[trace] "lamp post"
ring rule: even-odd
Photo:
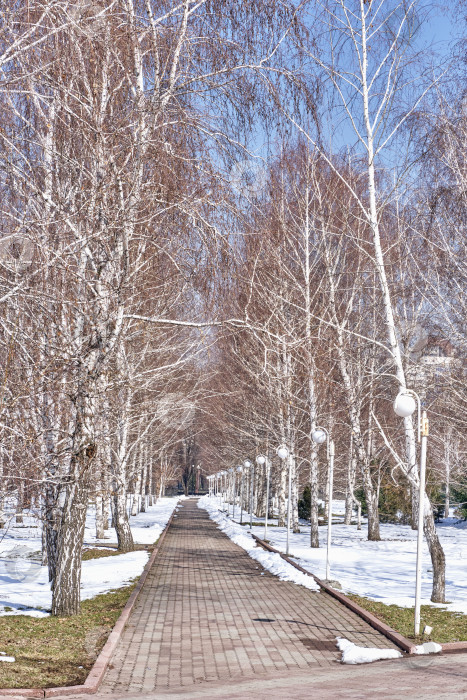
[[[399,393],[394,402],[394,410],[397,415],[405,419],[411,416],[418,407],[418,440],[421,444],[420,453],[419,494],[418,522],[417,541],[416,568],[415,602],[414,619],[414,632],[416,637],[420,634],[421,587],[422,563],[423,529],[424,505],[426,473],[427,440],[429,432],[429,425],[426,411],[421,412],[421,402],[419,396],[414,391],[401,387]]]
[[[199,495],[200,476],[200,472],[201,468],[199,464],[196,467],[196,485],[195,489],[196,491],[196,495]]]
[[[333,476],[335,449],[334,442],[329,436],[329,432],[325,428],[317,427],[312,433],[312,438],[315,443],[319,445],[325,442],[327,443],[327,454],[329,466],[329,483],[328,506],[328,520],[327,537],[326,560],[326,580],[330,581],[330,564],[331,546],[332,524],[332,511],[333,489]]]
[[[233,505],[232,518],[234,521],[235,517],[236,497],[237,488],[236,481],[237,473],[237,469],[235,466],[233,469],[232,467],[233,477],[232,475],[233,483]]]
[[[244,491],[243,487],[244,483],[243,474],[243,467],[239,465],[238,467],[237,465],[237,472],[241,474],[240,496],[240,523],[242,526],[243,518],[243,505]]]
[[[268,517],[269,497],[269,466],[268,461],[266,456],[261,454],[256,457],[256,463],[260,466],[265,465],[266,475],[266,500],[265,515],[265,519],[264,540],[266,540],[267,536]]]
[[[250,520],[250,528],[252,528],[253,512],[253,493],[254,471],[254,467],[253,463],[249,460],[245,459],[243,463],[244,468],[249,470],[249,484],[250,488],[249,495]]]
[[[291,496],[291,464],[289,459],[288,480],[288,491],[287,514],[287,520],[286,543],[286,555],[290,554],[289,553],[290,529]],[[287,459],[289,455],[289,451],[287,447],[282,444],[276,449],[276,453],[280,460],[282,461]]]
[[[235,472],[233,468],[232,467],[228,469],[229,481],[229,488],[228,509],[228,515],[230,511],[230,501],[229,499],[232,499],[232,503],[233,509],[234,510],[235,488]]]
[[[229,472],[228,470],[224,470],[223,475],[224,473],[224,512],[229,512]]]

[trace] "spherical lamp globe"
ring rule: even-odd
[[[319,445],[324,443],[325,442],[327,437],[325,431],[321,429],[317,429],[312,432],[312,438],[315,443]]]
[[[414,412],[416,408],[416,402],[414,398],[409,394],[401,392],[399,393],[394,402],[394,410],[397,416],[404,418],[411,416]]]
[[[281,446],[277,448],[276,452],[279,459],[284,460],[288,457],[289,453],[289,452],[286,446]]]

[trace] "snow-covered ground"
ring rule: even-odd
[[[51,595],[47,567],[42,567],[38,561],[41,547],[41,535],[40,524],[34,516],[24,515],[24,524],[19,526],[11,522],[5,530],[0,532],[0,616],[20,614],[41,617],[48,616],[51,604]],[[149,556],[148,551],[137,551],[115,556],[96,559],[83,562],[81,586],[81,598],[84,600],[123,586],[142,573]],[[158,539],[178,502],[178,498],[160,498],[156,505],[148,508],[146,512],[130,518],[130,523],[134,540],[138,544],[152,544]],[[87,514],[85,537],[85,545],[108,544],[117,543],[115,529],[106,530],[105,540],[96,540],[94,525],[95,519],[94,509],[90,507]]]
[[[331,561],[331,578],[340,582],[344,592],[355,593],[386,604],[396,604],[403,607],[412,607],[414,603],[416,543],[417,533],[406,525],[381,524],[381,542],[371,542],[367,541],[366,522],[362,523],[362,530],[358,531],[355,525],[347,526],[333,518]],[[449,610],[467,613],[467,522],[459,522],[454,518],[448,518],[436,527],[446,556],[446,600],[450,602],[446,606]],[[309,545],[310,528],[302,523],[300,534],[290,534],[290,554],[300,565],[320,578],[325,579],[327,526],[320,527],[320,549],[311,549]],[[423,553],[422,604],[430,604],[432,582],[431,559],[425,542]],[[286,552],[286,528],[270,527],[268,531],[268,540],[276,549]],[[256,518],[251,531],[263,539],[264,527]],[[343,514],[344,502],[334,500],[332,509],[333,515]],[[249,522],[249,514],[243,513],[243,522]],[[213,505],[218,503],[218,499],[211,498]],[[235,520],[239,519],[240,513],[238,507]],[[249,527],[242,526],[242,531],[249,531]]]

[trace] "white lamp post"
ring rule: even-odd
[[[254,464],[249,460],[245,458],[243,465],[245,469],[249,470],[249,484],[250,488],[249,495],[250,520],[250,528],[252,528],[253,512],[253,498],[254,476]]]
[[[233,508],[232,515],[233,521],[235,518],[236,498],[237,497],[236,493],[237,489],[236,480],[238,469],[238,467],[234,467],[233,469],[232,467],[233,475]]]
[[[225,511],[227,506],[227,514],[229,509],[228,494],[228,488],[229,484],[228,477],[229,475],[227,470],[223,470],[224,484],[224,501],[223,510]]]
[[[240,495],[240,523],[242,526],[243,514],[243,486],[244,482],[243,477],[243,467],[239,465],[238,467],[237,465],[237,471],[240,475],[241,473]]]
[[[266,498],[265,519],[264,540],[268,539],[267,538],[268,514],[269,500],[269,466],[267,458],[265,455],[258,455],[256,458],[256,462],[260,467],[264,465],[266,470]]]
[[[312,433],[312,438],[315,443],[319,445],[327,441],[327,454],[329,466],[329,483],[328,506],[328,519],[327,538],[326,561],[326,580],[330,581],[330,565],[331,545],[332,523],[332,511],[333,489],[333,474],[335,450],[334,441],[329,439],[329,433],[325,428],[317,427]]]
[[[288,480],[288,491],[287,514],[287,521],[286,544],[286,555],[289,554],[290,532],[291,499],[291,462],[289,459]],[[289,455],[289,450],[285,445],[281,445],[276,449],[276,453],[280,460],[283,461],[287,459]]]
[[[413,391],[401,387],[399,393],[394,402],[394,411],[399,417],[406,418],[411,417],[417,407],[418,409],[418,441],[421,442],[420,457],[419,492],[418,526],[417,539],[416,572],[414,626],[415,637],[420,634],[421,585],[422,563],[423,529],[424,504],[426,473],[427,439],[429,432],[429,426],[426,410],[421,414],[421,402],[419,396]]]
[[[228,476],[229,480],[228,493],[229,493],[228,498],[228,515],[230,511],[230,504],[231,500],[234,509],[234,503],[233,505],[235,490],[235,473],[232,467],[228,469]]]

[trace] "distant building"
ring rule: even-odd
[[[433,335],[427,335],[420,339],[413,347],[410,354],[410,363],[407,369],[407,377],[409,381],[415,388],[418,386],[431,387],[435,388],[441,386],[447,382],[452,371],[462,367],[462,361],[458,356],[455,348],[449,339]]]

